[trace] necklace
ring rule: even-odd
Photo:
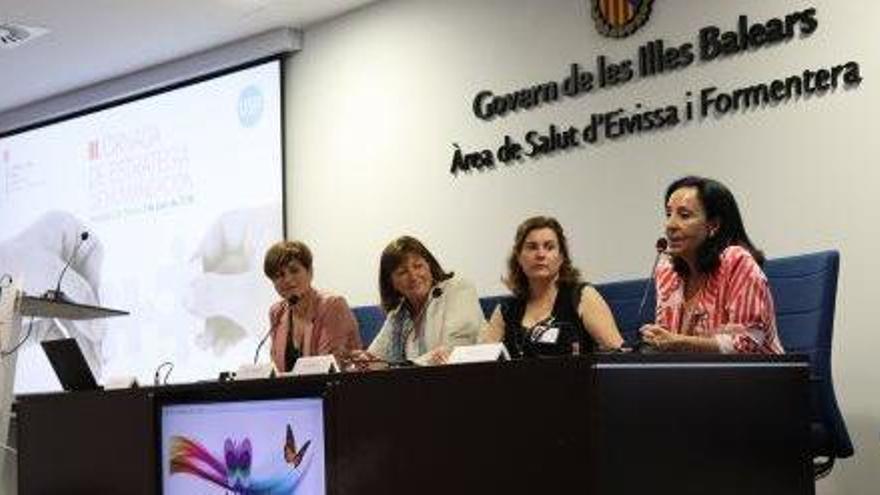
[[[691,302],[700,291],[704,288],[707,278],[705,274],[699,273],[692,276],[688,276],[685,281],[684,292],[684,298],[687,303]]]
[[[557,287],[553,287],[544,292],[539,298],[533,298],[525,303],[526,305],[521,323],[524,327],[529,328],[543,321],[552,316],[553,310],[555,304],[558,291]]]

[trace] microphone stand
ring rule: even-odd
[[[292,315],[293,307],[299,302],[299,296],[293,295],[287,300],[289,307],[289,329],[292,334],[293,328],[293,324]],[[255,351],[253,360],[253,364],[257,363],[260,351],[262,347],[265,343],[272,332],[272,328],[270,328],[264,335],[260,341]],[[293,335],[289,335],[288,338],[292,338]]]
[[[253,364],[256,364],[258,360],[259,354],[262,347],[263,346],[270,335],[272,331],[271,327],[264,335],[260,341],[255,351],[255,353],[253,359]]]
[[[657,239],[655,245],[656,255],[648,279],[645,284],[637,315],[637,321],[641,323],[641,320],[649,289],[655,280],[655,271],[660,259],[660,256],[664,253],[668,246],[668,240],[662,237]],[[642,341],[640,334],[637,340],[632,346],[632,350],[639,353],[650,352],[651,348]]]
[[[668,245],[666,238],[659,238],[655,243],[656,254],[649,276],[644,288],[637,316],[640,321],[642,315],[648,292],[651,285],[654,281],[654,273],[659,262],[661,256],[665,251]]]
[[[48,290],[43,296],[44,299],[48,299],[57,302],[74,303],[61,289],[61,283],[66,272],[73,263],[80,248],[89,236],[89,232],[85,231],[80,234],[80,239],[75,246],[70,258],[68,260],[61,272],[54,290]]]

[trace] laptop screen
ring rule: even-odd
[[[161,409],[162,486],[164,495],[201,494],[278,494],[325,495],[326,487],[323,399],[310,397],[267,400],[164,405]]]
[[[72,338],[41,341],[42,346],[64,390],[69,391],[94,390],[99,388],[94,376],[76,340]]]

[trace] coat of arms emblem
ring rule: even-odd
[[[607,37],[622,38],[629,36],[645,24],[650,16],[653,0],[591,0],[592,6],[592,15],[599,33]]]

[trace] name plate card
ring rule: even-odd
[[[339,372],[340,368],[334,356],[332,355],[321,355],[319,356],[304,356],[297,359],[295,363],[291,375],[296,376],[326,374]]]
[[[454,348],[447,361],[448,364],[456,364],[503,361],[510,360],[510,356],[506,348],[503,343],[490,343],[488,344],[479,344],[467,346],[458,346]]]
[[[273,363],[264,363],[262,364],[242,364],[238,369],[235,376],[235,380],[245,380],[264,379],[271,378],[274,374],[275,369]]]
[[[107,379],[104,385],[104,390],[115,390],[131,388],[137,388],[139,385],[136,376],[125,375],[121,376],[114,376]]]

